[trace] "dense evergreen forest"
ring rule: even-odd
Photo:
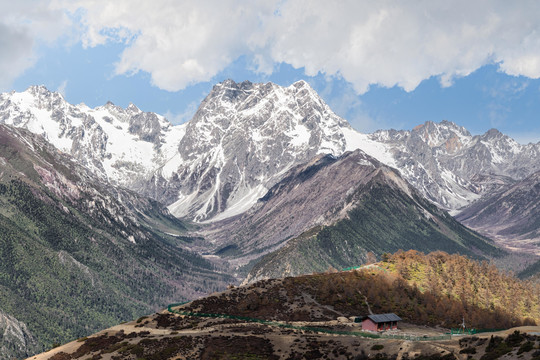
[[[134,193],[102,183],[68,156],[59,152],[43,139],[23,130],[0,126],[0,271],[0,314],[8,314],[26,325],[29,331],[37,340],[38,350],[48,348],[55,343],[64,343],[126,320],[132,319],[162,308],[170,302],[197,297],[221,289],[234,280],[214,264],[188,250],[178,247],[181,238],[167,233],[183,234],[186,230],[186,225],[169,214],[162,205]],[[32,354],[32,347],[12,356],[21,357]],[[3,344],[13,350],[14,344]]]
[[[23,321],[44,347],[69,341],[123,321],[132,319],[163,307],[169,302],[215,290],[227,283],[227,277],[215,273],[207,261],[168,244],[149,232],[135,244],[126,240],[122,232],[129,231],[109,218],[110,225],[96,217],[89,216],[72,207],[66,212],[52,202],[52,198],[37,194],[24,182],[14,181],[8,184],[0,184],[0,289],[0,309]]]

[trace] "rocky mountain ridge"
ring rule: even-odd
[[[372,138],[390,147],[398,169],[406,179],[418,189],[429,199],[441,207],[455,213],[482,197],[489,195],[517,180],[520,180],[540,169],[540,143],[523,145],[493,128],[482,135],[471,135],[465,128],[448,121],[438,123],[430,122],[420,125],[409,131],[382,130],[372,134]]]
[[[292,169],[282,181],[277,184],[249,211],[217,232],[206,237],[214,243],[219,243],[221,239],[228,241],[227,246],[217,251],[234,264],[262,256],[250,270],[245,282],[251,282],[262,279],[305,274],[330,268],[340,269],[365,263],[371,257],[381,257],[383,253],[411,249],[426,251],[443,250],[452,253],[464,254],[482,259],[501,256],[501,252],[492,241],[466,228],[445,212],[428,201],[394,169],[384,165],[360,150],[355,150],[336,158],[330,156],[315,158],[312,162]],[[219,229],[219,221],[213,225]]]
[[[284,174],[283,179],[275,185],[251,208],[243,214],[233,218],[214,222],[201,230],[200,235],[209,240],[214,246],[216,254],[228,259],[234,266],[241,266],[276,251],[276,255],[272,255],[281,265],[272,262],[276,271],[266,270],[254,278],[262,278],[295,275],[315,270],[308,266],[294,267],[302,257],[299,253],[292,257],[284,255],[280,248],[290,247],[289,242],[295,243],[296,238],[315,237],[320,233],[326,233],[338,223],[353,219],[363,226],[362,235],[355,233],[350,235],[337,253],[348,258],[339,264],[320,258],[316,270],[321,271],[332,265],[344,267],[365,262],[366,252],[371,251],[379,255],[392,248],[414,249],[424,248],[432,250],[446,248],[445,242],[451,242],[459,238],[459,242],[468,245],[461,249],[448,247],[447,251],[460,251],[465,254],[469,248],[481,248],[480,244],[472,245],[476,240],[493,250],[494,246],[473,232],[458,235],[457,228],[464,228],[447,215],[424,199],[421,194],[402,178],[397,170],[387,166],[360,150],[356,150],[337,157],[330,155],[319,155],[307,163],[296,166]],[[432,245],[420,243],[423,235],[418,235],[416,241],[406,242],[407,233],[423,227],[431,222],[446,234],[440,238],[431,233]],[[356,218],[355,213],[370,206],[362,199],[377,195],[379,204],[363,215],[361,221]],[[385,224],[386,232],[376,226],[380,220]],[[392,221],[392,213],[399,214],[401,220]],[[390,244],[399,238],[401,242],[393,248]],[[320,257],[320,253],[311,253],[311,258]],[[394,207],[391,213],[383,209],[390,206]],[[399,222],[405,223],[407,219],[412,222],[400,227]],[[430,231],[428,226],[422,232]],[[422,224],[423,219],[427,219],[426,224]],[[289,272],[283,273],[285,266]]]
[[[502,189],[493,195],[475,203],[458,215],[457,219],[466,225],[488,235],[493,238],[505,239],[510,238],[515,240],[506,244],[511,249],[519,244],[519,248],[524,249],[528,252],[540,255],[540,170],[524,179]]]
[[[381,131],[367,135],[354,131],[346,121],[336,116],[307,83],[300,81],[288,87],[227,81],[215,86],[190,122],[176,127],[159,115],[142,112],[133,104],[124,109],[110,103],[92,110],[84,105],[69,105],[61,96],[42,87],[32,87],[23,93],[0,94],[0,124],[0,154],[0,238],[12,263],[4,263],[7,273],[17,274],[18,283],[8,279],[11,315],[30,325],[25,313],[13,313],[19,302],[43,289],[40,279],[77,279],[75,293],[87,286],[99,300],[99,291],[112,294],[106,301],[120,302],[125,315],[164,298],[187,298],[237,280],[263,258],[250,274],[250,280],[363,264],[369,250],[377,255],[402,248],[457,251],[479,257],[499,251],[491,243],[458,223],[423,197],[444,208],[455,211],[475,200],[488,197],[511,184],[517,184],[538,167],[538,144],[521,145],[495,130],[476,137],[451,122],[427,123],[409,131]],[[173,214],[203,223],[202,237],[182,236],[187,225],[172,216],[156,199],[165,203]],[[35,254],[24,251],[37,248],[58,273],[33,272]],[[239,267],[234,279],[220,257]],[[70,335],[83,333],[77,324],[69,324]],[[144,289],[134,295],[131,291],[135,285],[133,278]],[[103,269],[107,279],[93,288]],[[47,322],[42,312],[33,325]],[[125,294],[108,287],[111,279],[114,287],[126,290]],[[122,302],[124,298],[135,299],[135,304]]]
[[[286,88],[272,83],[260,84],[227,80],[215,86],[200,106],[192,120],[184,124],[174,126],[160,115],[143,112],[132,104],[125,109],[111,103],[92,109],[82,104],[75,106],[67,103],[60,94],[50,92],[42,86],[32,87],[22,93],[5,93],[0,95],[0,122],[24,128],[44,136],[59,149],[70,154],[102,178],[149,196],[167,205],[174,215],[198,221],[215,221],[244,213],[292,168],[320,154],[342,155],[345,151],[360,149],[385,164],[399,170],[404,178],[435,204],[455,214],[476,200],[493,194],[502,188],[539,170],[540,143],[523,145],[493,129],[482,135],[471,135],[466,129],[451,122],[427,122],[409,131],[381,130],[371,134],[363,134],[351,128],[347,121],[338,117],[306,82],[299,81]]]

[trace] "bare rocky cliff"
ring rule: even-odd
[[[22,355],[25,356],[29,356],[38,351],[43,350],[39,345],[34,335],[30,332],[25,324],[19,321],[14,317],[5,313],[0,310],[0,359],[6,360],[15,358]]]

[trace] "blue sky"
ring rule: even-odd
[[[368,133],[382,128],[409,129],[426,121],[450,120],[464,126],[476,135],[495,127],[523,143],[540,141],[540,36],[540,7],[534,2],[522,2],[517,6],[501,1],[479,2],[474,5],[458,1],[449,9],[441,2],[386,2],[340,1],[330,8],[325,1],[183,1],[173,2],[157,0],[150,5],[147,1],[44,1],[22,0],[15,6],[0,5],[0,45],[5,55],[0,64],[0,90],[24,91],[29,85],[42,84],[52,90],[62,92],[68,101],[75,104],[83,102],[94,108],[110,101],[125,108],[131,101],[143,110],[164,114],[174,123],[187,122],[215,83],[231,78],[236,81],[273,82],[286,86],[300,79],[308,81],[337,114],[345,118],[358,130]]]

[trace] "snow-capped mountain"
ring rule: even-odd
[[[61,94],[48,91],[44,86],[33,86],[21,93],[15,92],[0,94],[0,123],[21,127],[43,136],[58,149],[71,155],[102,178],[127,187],[131,187],[142,178],[146,178],[155,168],[159,164],[172,157],[183,134],[183,126],[174,126],[161,116],[153,113],[145,113],[132,104],[125,109],[111,103],[92,109],[83,104],[73,105],[66,102]]]
[[[51,92],[42,86],[34,86],[21,93],[12,92],[0,94],[0,122],[27,129],[43,136],[60,150],[69,153],[102,178],[151,196],[167,204],[175,215],[191,217],[196,220],[203,220],[218,216],[222,218],[244,212],[293,166],[304,162],[321,153],[341,154],[363,137],[370,143],[366,136],[353,130],[347,122],[335,115],[310,86],[302,80],[286,88],[273,84],[253,84],[247,81],[239,84],[229,80],[215,86],[203,102],[192,120],[186,124],[174,126],[160,115],[142,112],[134,104],[124,109],[111,103],[92,109],[83,104],[73,105],[66,102],[60,94]],[[383,153],[373,143],[373,151]]]
[[[60,150],[68,153],[103,179],[152,197],[167,205],[174,215],[201,221],[222,219],[245,212],[294,166],[304,163],[319,154],[342,155],[345,151],[357,149],[400,171],[403,177],[434,203],[456,213],[474,201],[540,169],[540,144],[521,145],[495,130],[473,137],[466,129],[448,121],[438,123],[428,122],[410,131],[382,130],[372,134],[363,134],[353,129],[346,121],[335,114],[306,82],[300,81],[285,88],[272,83],[260,84],[227,80],[215,86],[200,106],[193,119],[185,124],[175,126],[158,114],[143,112],[133,104],[124,109],[111,103],[92,109],[83,104],[73,105],[66,102],[60,94],[51,92],[42,86],[34,86],[21,93],[12,92],[0,94],[0,122],[24,128],[44,136]]]
[[[348,137],[356,133],[346,121],[335,115],[311,87],[305,81],[299,81],[288,87],[281,87],[273,83],[255,84],[249,82],[237,83],[229,80],[215,86],[186,127],[184,136],[179,145],[179,152],[157,172],[152,183],[154,190],[150,195],[170,205],[171,212],[178,216],[188,216],[197,220],[204,220],[212,217],[216,220],[241,213],[248,209],[272,186],[280,180],[285,172],[294,166],[306,162],[318,154],[340,155],[348,149]],[[167,192],[159,194],[165,188]]]
[[[482,135],[472,136],[465,128],[448,121],[438,123],[430,122],[420,125],[409,131],[383,130],[370,135],[371,139],[386,145],[393,154],[395,165],[401,172],[403,176],[432,201],[441,207],[455,213],[481,197],[490,194],[504,186],[521,179],[540,169],[540,143],[536,144],[521,145],[511,138],[493,129]]]

